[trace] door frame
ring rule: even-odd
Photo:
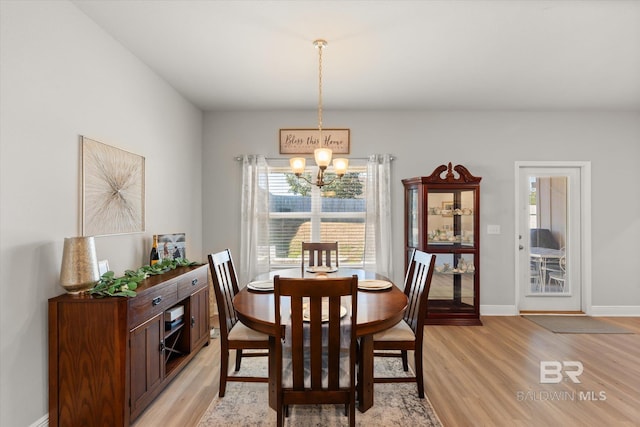
[[[592,257],[591,230],[591,161],[516,161],[514,169],[515,177],[515,231],[514,235],[515,289],[515,302],[516,314],[520,313],[520,292],[521,286],[520,281],[521,275],[519,257],[519,247],[521,243],[519,238],[520,214],[519,204],[521,193],[520,168],[551,168],[555,167],[576,168],[580,169],[580,208],[581,222],[580,226],[581,240],[580,246],[581,266],[581,310],[588,315],[592,314],[592,278],[591,261]]]

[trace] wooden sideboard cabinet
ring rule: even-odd
[[[207,265],[192,267],[181,267],[158,276],[152,276],[140,283],[135,297],[129,298],[116,297],[98,298],[87,295],[76,296],[67,294],[49,299],[49,426],[129,426],[202,347],[209,343],[209,277]],[[182,322],[165,322],[165,312],[180,305],[183,309]]]

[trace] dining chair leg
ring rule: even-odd
[[[277,410],[277,427],[283,427],[284,425],[285,419],[284,421],[285,413],[286,408],[285,410],[281,405]]]
[[[224,397],[226,390],[226,386],[228,371],[229,354],[229,350],[227,349],[225,350],[221,350],[221,354],[220,371],[219,375],[220,379],[219,386],[219,396],[220,398]]]
[[[407,350],[401,350],[401,354],[403,369],[406,373],[408,370],[408,354]]]
[[[235,368],[235,372],[237,372],[240,370],[242,358],[242,349],[237,349],[236,351]]]
[[[349,405],[349,425],[350,427],[354,427],[356,426],[355,413],[355,404],[353,405]]]
[[[425,397],[424,389],[423,370],[422,355],[422,351],[414,351],[415,359],[415,367],[416,371],[415,374],[418,392],[418,395],[421,399]]]

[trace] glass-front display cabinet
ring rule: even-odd
[[[448,164],[437,167],[430,176],[402,179],[405,195],[405,272],[412,250],[417,249],[436,255],[436,265],[429,293],[426,324],[481,325],[479,310],[480,265],[479,242],[480,177],[473,176],[464,166]]]

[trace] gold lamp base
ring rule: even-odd
[[[87,237],[79,237],[65,238],[64,243],[62,262],[60,277],[60,283],[67,293],[74,294],[80,294],[86,292],[92,288],[100,280],[94,237],[91,236]]]

